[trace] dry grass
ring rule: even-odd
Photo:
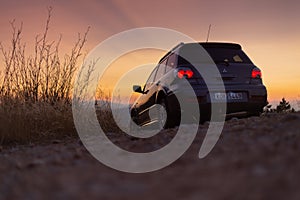
[[[22,24],[18,27],[15,26],[15,21],[11,22],[12,32],[12,36],[10,45],[6,46],[0,43],[0,49],[4,62],[0,69],[3,69],[0,74],[0,143],[2,144],[35,142],[43,139],[58,138],[73,135],[76,133],[73,123],[71,104],[72,87],[76,71],[78,67],[78,61],[82,55],[82,49],[87,40],[88,29],[82,37],[79,33],[78,38],[69,54],[61,56],[59,49],[62,37],[59,37],[57,41],[48,41],[49,26],[51,19],[51,8],[49,8],[45,28],[43,33],[36,36],[35,42],[33,47],[34,53],[28,53],[26,46],[21,39],[22,31]]]
[[[96,112],[98,120],[99,123],[102,129],[105,133],[117,133],[115,134],[123,133],[123,132],[118,126],[116,122],[117,121],[119,120],[117,115],[116,118],[114,118],[110,104],[110,101],[103,101],[100,106],[98,104],[96,107]],[[105,99],[109,99],[109,96],[107,95],[106,94]],[[114,110],[115,114],[118,115],[117,110]]]
[[[0,52],[4,60],[3,64],[0,68],[0,83],[0,145],[21,144],[47,142],[56,139],[62,139],[66,137],[77,137],[77,135],[73,121],[71,99],[75,75],[77,71],[80,77],[82,71],[78,71],[78,66],[79,60],[82,56],[82,50],[87,40],[87,36],[89,29],[82,35],[78,34],[78,38],[69,54],[61,56],[59,49],[61,43],[62,37],[60,36],[57,41],[49,41],[48,36],[51,18],[51,8],[49,8],[46,22],[44,32],[36,36],[33,48],[34,52],[30,54],[22,40],[22,24],[17,28],[14,21],[11,22],[12,36],[10,45],[6,46],[0,43]],[[102,101],[102,105],[98,105],[97,114],[99,122],[105,132],[116,132],[120,131],[117,127],[113,118],[110,107],[110,95],[98,87],[96,98]],[[93,71],[97,61],[83,66],[88,67],[88,73],[75,94],[79,94],[84,93],[90,80],[90,76]]]
[[[82,37],[79,33],[78,35],[78,39],[75,43],[70,53],[65,55],[61,59],[59,48],[62,36],[56,41],[48,41],[48,35],[51,16],[51,9],[49,9],[44,33],[36,36],[34,46],[34,52],[29,55],[26,51],[26,45],[21,41],[22,25],[17,28],[14,21],[11,22],[12,32],[11,45],[6,47],[0,43],[0,50],[4,59],[4,70],[0,82],[0,94],[2,98],[14,98],[24,102],[36,102],[40,101],[44,102],[53,103],[59,101],[69,101],[71,94],[74,77],[74,75],[77,69],[78,59],[80,58],[83,46],[86,42],[88,30],[86,32]]]
[[[68,136],[75,136],[75,131],[73,123],[72,116],[71,107],[66,104],[57,103],[56,105],[52,105],[46,102],[39,102],[22,104],[17,100],[11,100],[7,103],[1,104],[0,109],[0,144],[31,143],[42,142],[53,139],[61,139]]]

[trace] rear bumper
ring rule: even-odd
[[[236,103],[227,103],[226,106],[226,114],[230,114],[243,112],[252,113],[257,113],[262,111],[263,109],[267,104],[263,102],[240,102]],[[199,105],[200,113],[205,115],[206,114],[210,114],[212,105],[211,103],[200,103]]]
[[[246,96],[243,100],[235,101],[231,100],[231,101],[226,102],[226,114],[239,113],[237,112],[257,113],[262,111],[267,104],[267,91],[264,85],[251,85],[239,85],[237,86],[233,85],[225,86],[225,91],[221,91],[219,87],[212,88],[210,92],[208,91],[207,87],[201,86],[194,87],[194,94],[192,94],[187,90],[181,90],[178,94],[184,97],[184,103],[189,104],[196,99],[199,105],[201,116],[206,115],[210,115],[211,111],[211,107],[212,103],[216,104],[220,104],[225,102],[219,102],[211,101],[210,97],[210,93],[221,92],[235,92],[242,93]],[[196,94],[197,100],[195,97]]]

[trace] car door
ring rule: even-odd
[[[145,124],[150,122],[149,114],[149,110],[156,102],[156,95],[159,84],[159,79],[165,74],[166,64],[167,60],[165,60],[154,69],[146,83],[143,90],[143,93],[139,99],[136,106],[139,118],[138,120],[141,125]]]
[[[145,116],[146,115],[143,115],[144,110],[147,108],[147,104],[149,97],[149,88],[153,85],[155,76],[159,65],[154,68],[154,69],[151,73],[145,84],[143,89],[143,93],[136,101],[134,105],[134,109],[136,114],[134,115],[138,118],[136,118],[136,123],[141,124],[145,123],[147,120]]]

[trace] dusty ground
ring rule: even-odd
[[[140,199],[144,200],[161,199],[226,199],[230,200],[239,199],[300,199],[300,193],[300,113],[282,115],[274,114],[258,117],[253,117],[245,119],[234,119],[227,121],[221,138],[211,153],[205,159],[198,159],[197,155],[208,124],[201,126],[198,135],[190,149],[178,160],[171,165],[159,171],[145,174],[129,174],[116,171],[105,166],[90,156],[78,140],[73,139],[62,141],[53,141],[49,144],[39,145],[31,145],[0,148],[0,199]],[[116,143],[139,151],[139,141],[134,140],[120,139],[114,136],[112,140]],[[145,150],[157,148],[156,140],[149,141],[144,144]],[[167,136],[163,136],[162,141],[169,141],[174,130],[167,130]]]

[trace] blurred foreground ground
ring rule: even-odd
[[[198,152],[207,129],[208,124],[201,125],[196,139],[188,151],[178,160],[171,165],[159,171],[143,174],[131,174],[119,172],[105,166],[93,158],[85,149],[79,141],[75,139],[51,141],[47,144],[6,147],[0,149],[0,199],[132,199],[150,200],[155,199],[202,199],[206,200],[221,199],[229,200],[240,199],[300,199],[300,158],[300,114],[295,112],[290,114],[272,114],[264,116],[244,119],[232,119],[226,122],[225,126],[220,139],[211,153],[204,159],[198,159]],[[141,145],[137,140],[127,140],[121,137],[114,136],[110,137],[115,143],[130,149],[150,150],[154,148],[162,141],[170,140],[175,134],[176,130],[165,130],[161,139],[151,140]]]

